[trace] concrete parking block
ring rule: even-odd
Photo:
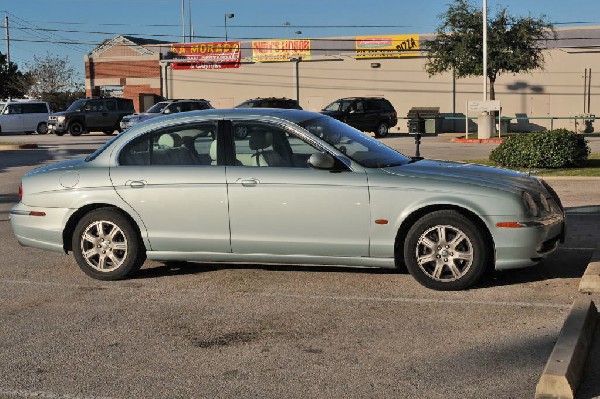
[[[598,317],[597,309],[593,301],[580,299],[574,302],[561,330],[559,337],[549,358],[536,388],[535,399],[547,398],[573,398],[583,375],[583,370],[591,345]]]
[[[583,293],[600,293],[600,245],[595,251],[589,264],[581,279],[579,287],[579,291]]]

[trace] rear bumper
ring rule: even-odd
[[[12,228],[15,236],[20,244],[24,246],[33,247],[58,252],[64,252],[63,239],[63,229],[72,213],[72,209],[58,208],[50,208],[30,207],[19,203],[11,209],[9,216]],[[44,212],[45,216],[31,216],[29,213],[33,211]]]

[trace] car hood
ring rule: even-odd
[[[123,120],[129,120],[133,118],[139,118],[139,120],[145,120],[164,115],[161,113],[138,113],[140,114],[135,113],[137,114],[128,115],[124,117],[123,116]]]
[[[402,176],[433,179],[458,184],[468,184],[486,187],[498,188],[513,192],[519,192],[525,190],[532,190],[539,191],[541,187],[537,178],[529,176],[523,173],[501,168],[447,161],[427,160],[422,160],[399,166],[384,168],[383,170],[388,173]]]
[[[59,112],[55,112],[50,114],[50,116],[57,116],[55,117],[61,116],[73,114],[74,112],[61,111]]]
[[[344,116],[345,114],[344,112],[340,111],[329,111],[323,110],[319,113],[338,119]]]

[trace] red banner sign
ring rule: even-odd
[[[171,63],[171,69],[210,69],[239,68],[241,60],[240,42],[213,42],[209,43],[181,43],[172,45],[171,50],[177,57],[175,61]]]

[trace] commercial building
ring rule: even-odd
[[[419,45],[432,35],[410,35],[387,35],[310,39],[300,38],[234,42],[192,43],[171,43],[121,36],[106,41],[86,56],[86,88],[88,95],[94,95],[103,87],[121,87],[125,97],[134,99],[138,112],[146,109],[159,98],[205,98],[218,108],[227,108],[253,97],[298,97],[303,109],[317,111],[335,99],[352,96],[382,96],[391,101],[401,117],[412,107],[439,107],[442,116],[466,114],[468,100],[482,100],[483,78],[454,79],[451,73],[430,77],[424,70],[426,58]],[[594,66],[600,65],[600,26],[557,29],[558,38],[547,42],[545,69],[522,74],[506,74],[499,76],[495,85],[496,99],[501,101],[503,116],[512,117],[512,128],[525,131],[554,127],[576,128],[572,119],[561,119],[600,111],[600,68],[594,72]],[[443,129],[464,131],[464,121],[445,122]],[[397,129],[406,132],[406,125],[400,122]]]

